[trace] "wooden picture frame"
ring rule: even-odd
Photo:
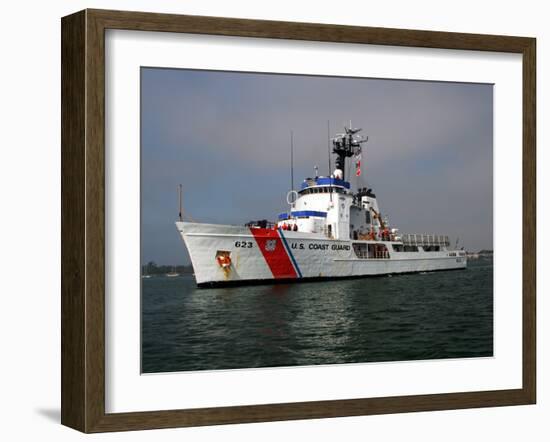
[[[333,417],[528,404],[536,403],[536,311],[535,302],[536,280],[536,69],[536,41],[532,38],[302,23],[98,10],[85,10],[62,18],[62,340],[62,424],[86,432],[97,432]],[[522,55],[523,78],[523,213],[525,221],[523,235],[523,343],[522,356],[523,384],[519,389],[305,402],[109,414],[105,410],[105,110],[105,29],[154,31],[281,39],[517,53]]]

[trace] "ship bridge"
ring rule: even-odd
[[[308,233],[320,234],[331,239],[347,240],[371,233],[372,237],[376,233],[388,230],[380,215],[375,195],[365,189],[359,191],[355,193],[351,190],[351,184],[346,179],[346,159],[354,157],[355,169],[355,176],[360,176],[361,145],[369,139],[356,134],[362,129],[352,128],[350,121],[350,127],[345,127],[345,133],[336,135],[332,140],[332,153],[336,155],[335,168],[330,176],[318,176],[317,169],[315,165],[316,174],[315,178],[305,178],[298,190],[291,190],[287,196],[287,202],[290,206],[290,211],[279,214],[277,226],[285,230],[290,230]],[[389,238],[389,232],[385,237]]]
[[[299,231],[305,233],[315,233],[331,238],[347,238],[349,234],[345,230],[349,224],[349,209],[353,202],[353,196],[350,183],[339,177],[318,176],[314,178],[306,178],[302,183],[298,191],[291,191],[289,195],[294,194],[294,198],[287,198],[290,205],[290,211],[279,214],[278,219],[278,225],[284,229]]]

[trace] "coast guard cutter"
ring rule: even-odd
[[[186,222],[181,218],[175,223],[190,254],[197,285],[201,287],[250,283],[306,281],[310,280],[361,277],[380,275],[458,269],[467,267],[467,259],[464,250],[451,249],[448,236],[428,234],[401,234],[382,215],[375,195],[370,188],[351,189],[350,182],[346,180],[346,158],[354,158],[356,176],[361,174],[361,149],[367,139],[357,134],[362,129],[353,129],[351,126],[331,140],[333,153],[336,157],[334,173],[330,176],[320,176],[304,179],[299,191],[291,190],[287,196],[290,210],[279,215],[277,222],[259,221],[240,226]]]

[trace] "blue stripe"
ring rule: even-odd
[[[311,216],[318,217],[322,217],[326,218],[327,216],[327,212],[315,211],[310,210],[307,210],[303,211],[295,211],[291,212],[291,216],[298,217],[307,217]]]
[[[300,270],[288,244],[281,228],[278,228],[280,235],[286,250],[291,259],[292,262],[298,274],[299,278],[302,278],[302,274]]]
[[[282,213],[278,215],[278,219],[281,220],[285,220],[289,218],[289,214],[285,212],[286,213]]]

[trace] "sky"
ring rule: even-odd
[[[241,225],[251,220],[276,219],[277,214],[287,210],[286,195],[290,188],[290,131],[293,135],[294,155],[294,187],[298,188],[303,178],[315,176],[314,167],[318,165],[320,176],[328,173],[328,145],[327,122],[332,136],[342,132],[350,121],[370,138],[363,149],[361,178],[350,178],[353,187],[371,187],[377,196],[381,212],[402,233],[447,234],[467,250],[493,249],[493,85],[482,84],[251,73],[153,68],[141,68],[141,261],[176,265],[189,264],[188,254],[174,224],[178,215],[177,185],[182,183],[184,213],[199,222]]]

